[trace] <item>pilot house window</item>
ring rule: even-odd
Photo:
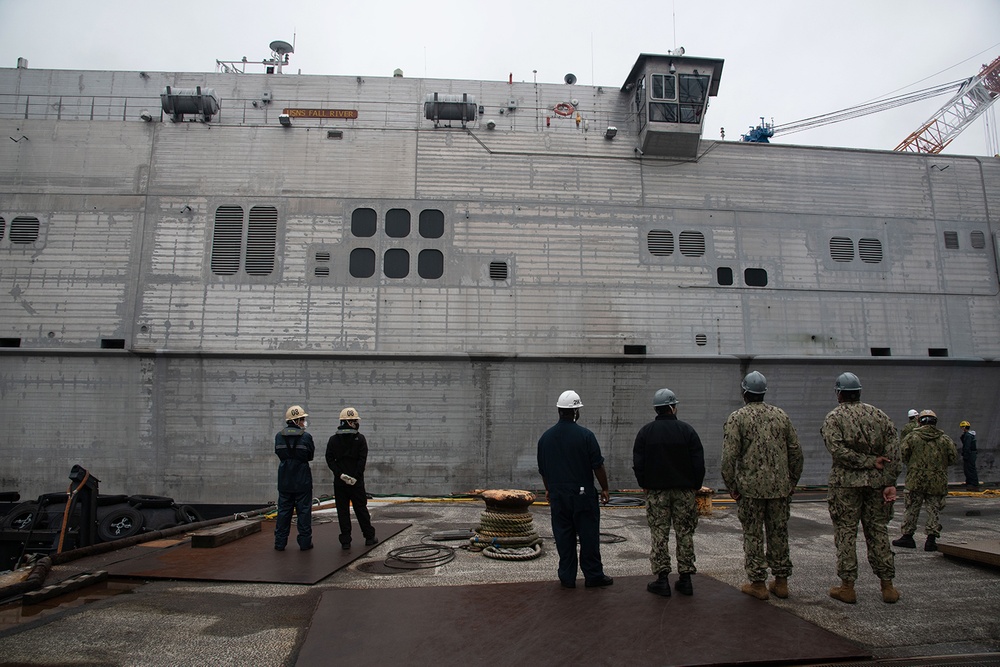
[[[655,74],[651,76],[651,100],[675,100],[679,103],[670,103],[655,101],[649,102],[649,117],[651,121],[694,124],[701,123],[711,78],[707,75],[689,74],[667,75]]]
[[[672,100],[676,99],[676,79],[674,75],[655,74],[651,76],[651,97],[654,99],[663,99]]]

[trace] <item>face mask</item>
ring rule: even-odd
[[[303,420],[301,428],[303,428],[304,429],[308,427],[308,422],[307,420]]]

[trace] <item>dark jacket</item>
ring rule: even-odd
[[[325,456],[327,464],[333,473],[335,483],[344,483],[340,478],[340,474],[345,474],[356,479],[359,484],[363,483],[368,451],[366,437],[355,429],[343,426],[328,440]]]
[[[553,493],[578,493],[581,487],[591,494],[595,491],[594,478],[594,471],[602,466],[604,461],[595,433],[578,424],[571,417],[560,417],[560,421],[546,431],[539,439],[537,445],[537,459],[538,469],[549,491]]]
[[[977,445],[976,432],[970,429],[969,431],[963,432],[960,438],[962,445],[962,457],[969,457],[970,454],[974,455],[977,451]]]
[[[275,435],[275,453],[281,461],[278,467],[278,493],[311,493],[312,487],[312,479],[309,461],[313,460],[315,448],[312,437],[309,433],[289,422],[288,426]]]
[[[705,473],[704,450],[698,434],[688,423],[678,420],[674,414],[663,414],[641,428],[636,437],[633,449],[633,469],[640,488],[659,490],[677,488],[699,490],[703,484]]]

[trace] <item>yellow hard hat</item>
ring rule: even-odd
[[[294,421],[303,418],[307,417],[308,415],[301,406],[293,405],[286,410],[285,415],[285,421]]]
[[[360,421],[360,416],[356,409],[352,407],[347,407],[342,410],[340,414],[340,420],[349,421]]]
[[[964,420],[960,422],[959,426],[962,427],[971,427],[971,426],[970,422]]]

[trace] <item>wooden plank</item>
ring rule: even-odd
[[[945,555],[990,565],[1000,567],[1000,540],[985,540],[970,542],[937,542],[938,550]]]
[[[248,535],[262,531],[259,521],[242,520],[228,524],[225,524],[196,532],[192,536],[192,548],[214,548],[242,538]]]

